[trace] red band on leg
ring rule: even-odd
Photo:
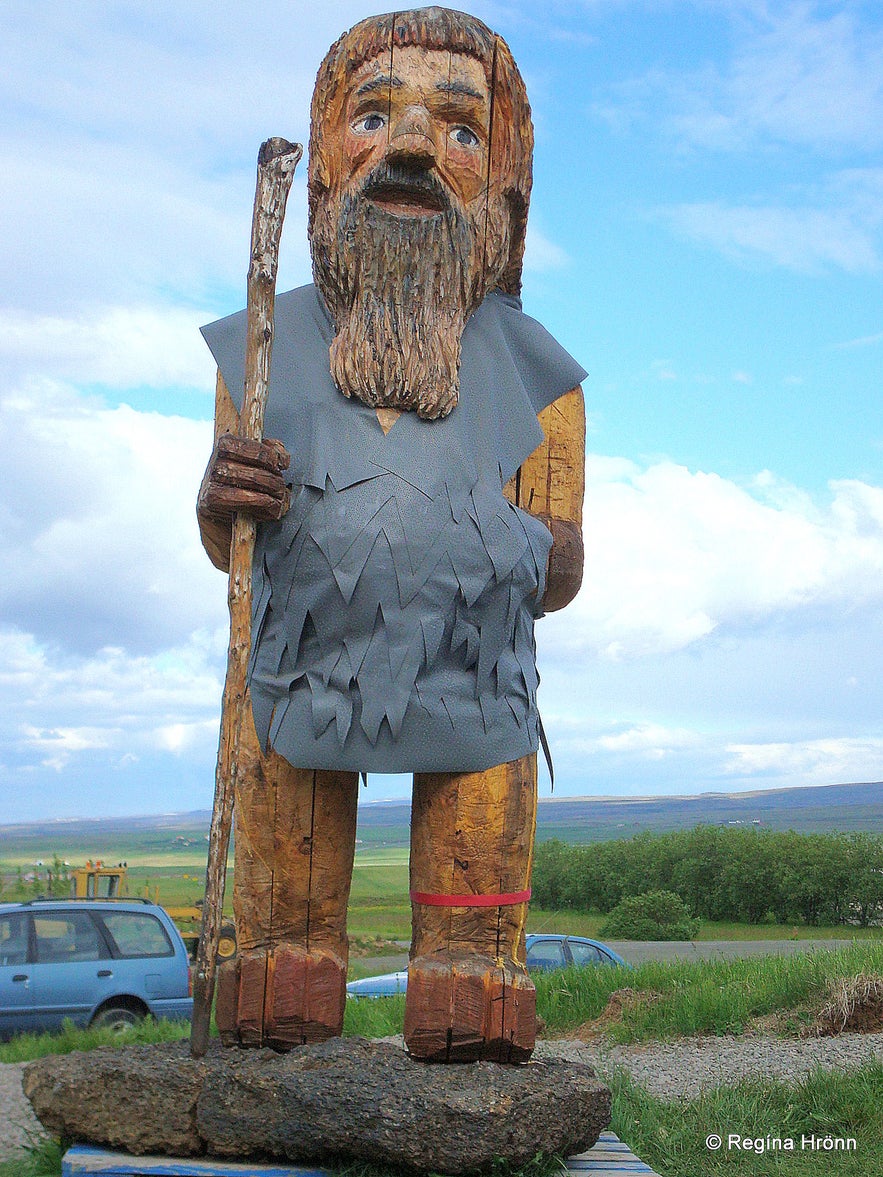
[[[528,901],[531,896],[531,888],[518,892],[484,895],[459,895],[426,893],[414,891],[410,891],[410,897],[413,902],[428,906],[457,907],[471,908],[476,907],[494,907],[520,904]]]

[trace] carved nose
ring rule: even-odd
[[[392,160],[400,159],[426,166],[434,164],[437,158],[436,147],[431,135],[431,122],[429,114],[425,107],[415,105],[407,107],[403,112],[392,129],[386,157]]]

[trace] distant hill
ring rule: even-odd
[[[540,802],[537,837],[544,839],[555,837],[568,842],[586,842],[631,836],[645,830],[660,832],[694,827],[699,824],[729,824],[765,827],[778,830],[793,829],[801,833],[860,830],[883,834],[883,782],[792,788],[741,793],[706,793],[698,795],[637,798],[554,798]]]
[[[883,782],[877,782],[735,793],[707,793],[698,795],[637,798],[593,797],[544,799],[539,802],[538,838],[580,843],[630,837],[642,831],[662,832],[705,824],[737,824],[811,832],[863,830],[883,834]],[[210,814],[205,809],[187,813],[121,818],[56,820],[0,826],[0,860],[50,858],[55,853],[70,860],[94,857],[117,860],[134,855],[149,856],[190,849],[194,859],[204,857]],[[407,846],[410,805],[406,802],[365,802],[359,809],[359,838],[363,846]]]

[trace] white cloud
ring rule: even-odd
[[[146,8],[133,9],[125,0],[85,0],[77,5],[32,6],[25,0],[7,0],[0,10],[0,91],[6,108],[20,107],[22,115],[54,130],[60,143],[84,134],[112,141],[129,138],[151,145],[162,138],[199,165],[215,162],[216,152],[245,147],[250,157],[267,134],[303,135],[307,130],[311,89],[320,60],[337,35],[366,13],[357,0],[339,0],[320,8],[284,0],[265,0],[259,22],[245,7],[194,0],[185,5],[155,0]]]
[[[669,206],[662,215],[678,232],[743,260],[763,259],[805,273],[836,267],[857,274],[878,271],[881,261],[880,225],[883,220],[883,181],[879,168],[866,166],[867,156],[883,143],[883,27],[859,4],[830,7],[810,0],[781,5],[739,0],[733,3],[707,5],[722,24],[699,66],[678,72],[656,66],[619,84],[592,104],[596,115],[617,134],[650,127],[667,140],[676,140],[684,160],[703,159],[706,152],[738,152],[749,166],[728,171],[724,179],[730,194],[747,183],[752,185],[743,198],[691,200]],[[713,160],[697,182],[704,197],[716,168]],[[825,177],[823,170],[832,160],[838,168]]]
[[[695,747],[701,740],[697,733],[684,728],[670,728],[658,723],[644,722],[629,726],[620,724],[608,730],[591,735],[581,734],[578,729],[585,729],[587,723],[571,724],[552,716],[559,734],[556,745],[566,757],[581,754],[594,755],[606,753],[631,755],[652,760],[661,760],[674,751]]]
[[[220,313],[244,286],[257,148],[269,133],[307,141],[311,89],[322,55],[345,26],[361,15],[349,0],[305,15],[284,0],[268,0],[256,22],[247,7],[223,7],[200,0],[182,7],[158,0],[139,12],[120,2],[35,6],[11,0],[0,7],[0,103],[11,113],[0,136],[0,190],[7,231],[0,235],[0,268],[15,279],[3,296],[36,314],[134,301],[152,303],[174,290],[175,301],[217,305]],[[307,280],[305,162],[294,184],[283,247],[280,281],[293,284]]]
[[[680,204],[661,211],[661,215],[683,236],[713,247],[740,261],[762,259],[802,272],[813,272],[834,267],[853,273],[874,272],[880,267],[880,254],[876,230],[879,217],[864,220],[855,209],[733,205],[715,201]]]
[[[192,388],[209,395],[214,387],[214,365],[197,329],[212,317],[211,312],[171,307],[131,306],[97,308],[72,316],[37,314],[16,310],[0,310],[0,354],[8,377],[17,373],[23,376],[39,371],[43,376],[80,385],[98,384],[122,390],[140,386]]]
[[[843,342],[837,346],[842,349],[859,348],[869,346],[875,346],[883,342],[883,332],[879,332],[871,335],[860,337]]]
[[[159,748],[179,755],[205,744],[206,740],[216,742],[218,737],[218,724],[215,717],[201,721],[169,724],[159,727],[155,733],[156,744]]]
[[[779,615],[821,608],[848,609],[883,601],[883,488],[852,480],[832,483],[830,502],[819,507],[804,493],[769,476],[759,478],[751,491],[712,473],[694,472],[666,461],[643,468],[622,459],[588,457],[585,518],[586,572],[583,589],[564,615],[543,620],[540,639],[545,656],[566,661],[589,652],[617,661],[686,649],[714,632],[760,625]]]
[[[589,459],[586,587],[566,614],[544,620],[540,632],[545,714],[559,766],[580,792],[589,787],[586,772],[614,787],[630,774],[652,791],[683,791],[686,781],[705,785],[722,772],[732,780],[796,783],[867,777],[876,742],[819,738],[800,747],[739,740],[737,724],[701,731],[689,713],[666,715],[674,659],[712,633],[727,634],[736,645],[772,618],[791,617],[799,634],[802,613],[818,624],[820,609],[837,618],[863,606],[878,609],[883,590],[883,489],[856,481],[834,484],[829,502],[818,506],[806,494],[765,472],[749,491],[713,474],[697,474],[664,461],[644,468],[623,459]],[[184,513],[171,510],[167,549],[160,554],[150,541],[152,506],[132,507],[137,490],[164,473],[170,497],[183,497],[166,467],[157,472],[149,457],[157,440],[175,452],[178,422],[126,410],[108,411],[56,390],[43,428],[28,438],[27,450],[47,452],[54,479],[49,485],[50,506],[34,530],[46,536],[39,567],[79,632],[71,634],[42,608],[30,618],[39,639],[19,628],[0,634],[0,731],[7,782],[45,781],[48,772],[66,789],[90,772],[133,784],[137,773],[157,772],[189,782],[174,792],[189,804],[209,803],[225,641],[224,578],[210,569],[193,536],[189,492]],[[57,437],[72,438],[72,451],[85,459],[75,487],[78,509],[65,523],[81,538],[56,553],[58,487],[68,481]],[[129,575],[110,584],[83,538],[106,508],[111,515],[97,531],[109,530]],[[632,703],[612,702],[595,686],[605,666],[626,674],[630,664],[646,689],[641,713],[635,713],[636,683],[629,688]],[[10,533],[15,560],[35,560],[28,537]],[[159,796],[114,802],[128,811],[160,806]],[[175,583],[144,592],[160,565]],[[101,612],[104,597],[116,598],[117,622],[111,626]],[[175,552],[192,547],[193,566],[176,562]],[[190,422],[199,450],[208,426]],[[58,812],[79,811],[75,797]],[[20,396],[17,408],[33,410],[33,403]],[[118,509],[134,513],[117,524]],[[202,454],[191,462],[196,479]],[[864,671],[846,660],[853,676]],[[15,803],[28,812],[24,793]],[[165,807],[171,784],[162,788]]]
[[[883,738],[831,737],[804,741],[748,744],[732,744],[726,750],[730,758],[725,768],[728,773],[741,777],[764,776],[799,778],[804,784],[824,784],[836,782],[879,780],[883,774]]]
[[[167,143],[161,151],[139,142],[123,144],[86,140],[61,145],[47,157],[29,143],[0,142],[0,192],[9,225],[18,225],[21,231],[0,234],[0,262],[5,273],[16,275],[15,290],[6,289],[5,299],[34,314],[80,311],[80,307],[156,303],[173,290],[179,305],[189,301],[199,306],[211,305],[245,287],[254,181],[252,163],[221,173],[199,174],[192,161],[175,156]],[[305,182],[302,175],[297,179],[283,245],[287,268],[308,276],[305,224]]]
[[[874,147],[883,135],[883,35],[871,20],[860,20],[858,8],[827,13],[819,3],[800,2],[783,5],[735,5],[733,12],[734,49],[732,59],[717,67],[710,65],[683,79],[664,78],[674,103],[673,124],[677,132],[693,144],[728,149],[741,147],[756,139],[836,149],[845,146]]]
[[[10,0],[0,8],[0,100],[13,115],[0,135],[0,194],[6,213],[0,263],[7,280],[0,310],[0,358],[6,374],[0,404],[0,534],[6,555],[0,601],[8,628],[0,636],[0,793],[3,812],[28,816],[27,781],[48,812],[142,811],[210,801],[226,627],[224,578],[211,568],[198,544],[192,504],[210,442],[209,424],[103,405],[76,392],[84,386],[113,388],[202,389],[207,415],[213,372],[194,327],[239,303],[244,287],[256,147],[271,132],[304,139],[314,70],[335,36],[366,13],[361,0],[343,0],[314,11],[287,0],[267,0],[257,22],[246,7],[158,0],[136,11],[124,0],[45,5]],[[564,683],[547,718],[561,736],[564,757],[672,774],[730,762],[749,740],[734,729],[708,740],[694,710],[665,715],[674,660],[702,662],[708,649],[753,638],[760,648],[738,684],[745,698],[758,687],[771,617],[798,635],[784,651],[800,665],[802,624],[880,608],[881,490],[861,482],[836,483],[823,504],[767,475],[749,488],[660,461],[650,465],[594,458],[590,464],[586,588],[571,610],[543,622],[539,637],[551,666],[544,685]],[[708,200],[706,190],[665,214],[681,233],[744,259],[764,258],[795,269],[869,272],[879,265],[883,170],[843,166],[846,150],[880,144],[880,36],[849,13],[802,3],[768,6],[727,1],[735,35],[725,60],[678,80],[658,74],[631,88],[629,117],[647,112],[693,147],[759,148],[778,160],[781,144],[837,150],[839,171],[815,185]],[[280,289],[308,279],[304,165],[294,187],[283,244]],[[546,58],[525,54],[539,125],[554,153],[560,145],[559,75]],[[567,252],[533,223],[527,247],[527,269],[556,272],[570,264]],[[875,664],[865,640],[862,659],[844,656],[834,667],[857,678],[854,697],[873,698]],[[479,13],[503,30],[538,21],[509,5],[478,0]],[[814,692],[824,697],[826,663],[811,667]],[[591,695],[591,674],[605,675],[611,697]],[[651,677],[652,706],[633,702]],[[780,688],[784,714],[799,685]],[[691,699],[714,692],[701,681]],[[659,379],[677,375],[660,362]]]
[[[538,229],[534,225],[532,220],[527,230],[524,260],[524,267],[526,271],[538,273],[557,270],[566,267],[570,260],[566,252]]]
[[[70,754],[94,749],[107,747],[109,742],[109,731],[100,727],[55,728],[45,729],[25,726],[22,732],[23,744],[54,754],[43,762],[59,769]]]
[[[659,381],[676,381],[678,378],[670,361],[666,360],[654,360],[651,366],[652,373]]]
[[[222,686],[219,674],[224,643],[223,631],[211,637],[199,630],[177,648],[169,648],[152,655],[133,655],[122,649],[107,648],[87,656],[65,654],[17,630],[0,631],[0,661],[6,669],[0,673],[1,734],[6,759],[14,761],[16,772],[43,766],[58,771],[96,751],[107,752],[116,764],[158,751],[175,753],[209,752],[217,742],[217,718]]]
[[[57,384],[43,380],[9,393],[0,402],[0,456],[7,476],[0,494],[0,529],[7,567],[0,587],[0,606],[8,623],[66,650],[87,653],[110,645],[141,653],[179,644],[198,628],[223,622],[224,580],[209,564],[199,544],[193,503],[211,444],[210,423],[134,411],[125,405],[110,410]]]

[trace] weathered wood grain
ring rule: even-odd
[[[237,995],[225,1000],[225,1008],[236,1010],[242,1039],[252,1041],[251,1010],[259,1009],[257,1041],[279,1047],[341,1033],[348,952],[346,916],[355,847],[358,777],[355,773],[296,769],[275,753],[262,755],[249,708],[243,720],[235,811],[236,835],[236,868],[233,899],[239,946],[253,961],[262,960],[262,972],[222,973],[222,989],[232,984]],[[230,1027],[229,1038],[236,1041],[235,1024]]]
[[[483,907],[432,906],[412,901],[413,934],[405,1019],[405,1040],[414,1057],[447,1060],[485,1058],[514,1062],[529,1057],[535,1038],[535,993],[524,966],[524,932],[528,903]],[[410,885],[412,892],[470,897],[518,893],[529,887],[536,814],[536,755],[531,755],[477,774],[415,774],[412,810]]]
[[[250,636],[252,562],[256,531],[255,520],[238,513],[233,525],[228,586],[230,634],[207,868],[202,926],[194,974],[191,1052],[194,1058],[203,1057],[207,1049],[234,798],[239,767],[239,741],[246,701],[246,683]],[[262,436],[270,372],[278,251],[288,194],[302,149],[282,139],[271,139],[262,144],[258,158],[258,174],[252,228],[246,337],[246,383],[240,427],[243,438],[259,441]]]

